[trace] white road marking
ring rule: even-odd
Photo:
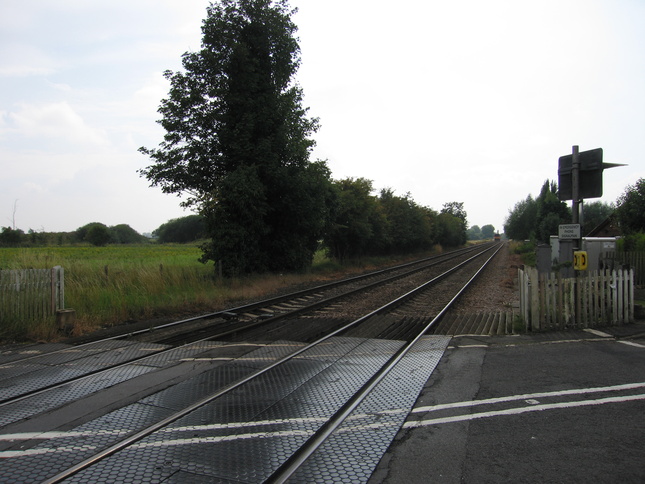
[[[67,437],[74,437],[87,435],[87,433],[81,432],[24,432],[26,433],[8,434],[4,434],[0,435],[0,441],[28,440],[35,439],[43,439],[43,440],[56,438]]]
[[[445,409],[469,407],[522,400],[529,406],[525,407],[418,421],[410,421],[404,424],[402,428],[412,428],[498,416],[515,415],[529,412],[626,402],[645,399],[645,394],[549,404],[541,404],[536,398],[555,397],[630,390],[645,388],[645,382],[609,386],[517,395],[473,401],[456,402],[415,408],[410,413],[432,412]],[[219,436],[197,436],[193,435],[189,438],[164,439],[157,441],[136,443],[134,447],[152,447],[223,442],[244,439],[302,436],[306,437],[312,432],[294,429],[257,432]],[[224,430],[232,430],[271,425],[298,424],[309,422],[324,422],[323,418],[269,420],[250,422],[233,422],[225,424],[215,424],[161,429],[159,433],[166,434],[186,432],[202,432]],[[45,440],[106,434],[120,435],[129,433],[123,430],[113,429],[96,432],[80,432],[76,431],[62,432],[32,432],[0,435],[0,441],[7,441],[41,439]],[[0,451],[0,459],[5,458],[40,455],[55,452],[70,452],[95,449],[90,444],[44,447],[12,451]],[[344,432],[360,429],[376,429],[397,424],[393,422],[377,422],[345,429]],[[407,410],[398,408],[381,412],[377,414],[403,414]],[[361,419],[367,415],[354,415],[349,420]]]
[[[617,403],[640,400],[645,400],[645,394],[617,397],[610,397],[602,399],[539,405],[496,411],[485,412],[449,417],[432,419],[417,421],[409,421],[404,424],[402,428],[415,428],[446,423],[451,423],[498,416],[515,415],[531,412],[555,409],[570,408]]]
[[[93,451],[97,449],[97,446],[86,445],[71,446],[48,448],[38,448],[16,451],[0,451],[0,459],[6,458],[10,458],[41,455],[50,453],[69,452],[89,451]]]
[[[645,382],[635,383],[603,387],[588,388],[536,393],[530,394],[524,394],[479,400],[458,402],[446,404],[441,404],[414,408],[410,413],[422,413],[453,408],[471,407],[473,406],[493,404],[512,401],[534,399],[548,397],[554,397],[570,395],[575,395],[604,392],[629,390],[643,388],[645,387]]]
[[[645,345],[644,345],[630,341],[618,340],[620,341],[616,341],[619,343],[636,347],[641,348],[645,348]]]
[[[312,431],[288,430],[261,432],[251,432],[243,434],[235,434],[219,436],[192,436],[186,439],[178,438],[170,440],[166,439],[159,441],[137,443],[132,447],[139,448],[223,442],[259,438],[273,438],[297,436],[310,436]],[[322,418],[305,418],[270,420],[243,422],[235,422],[224,424],[212,424],[196,426],[170,427],[159,429],[158,434],[177,434],[183,432],[200,432],[243,429],[244,428],[286,424],[291,425],[315,422],[323,423],[328,419]],[[128,433],[118,429],[116,430],[103,430],[99,432],[37,432],[0,435],[0,440],[17,440],[48,439],[88,436],[99,434],[105,435],[109,434],[118,435]],[[43,447],[13,451],[0,451],[0,459],[40,455],[55,452],[70,452],[82,450],[95,450],[94,446],[88,444],[83,446],[69,446]],[[344,433],[358,429],[380,429],[393,426],[394,422],[383,423],[379,422],[342,429]],[[392,409],[385,411],[370,413],[369,416],[407,413],[407,409]],[[348,421],[366,418],[365,414],[351,416]]]
[[[583,331],[605,338],[612,338],[614,337],[610,334],[598,330],[587,328],[583,330]]]

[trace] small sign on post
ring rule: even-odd
[[[563,224],[559,226],[559,239],[563,240],[570,239],[580,239],[581,229],[581,224]]]
[[[574,251],[574,270],[587,270],[588,264],[588,256],[586,251]]]

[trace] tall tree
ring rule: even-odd
[[[378,253],[389,243],[388,234],[387,219],[379,204],[379,199],[372,194],[373,186],[371,181],[363,178],[348,178],[334,182],[338,203],[335,212],[334,224],[324,238],[324,243],[332,257],[342,260]]]
[[[481,230],[481,229],[478,225],[474,225],[467,230],[467,234],[468,240],[481,240],[483,237]]]
[[[307,109],[302,106],[302,89],[292,81],[300,62],[300,49],[295,35],[297,28],[290,18],[293,13],[286,0],[222,0],[209,6],[202,27],[202,49],[197,52],[183,54],[184,72],[165,71],[171,85],[168,98],[160,102],[161,124],[167,133],[157,149],[140,148],[154,162],[140,173],[165,192],[189,195],[184,205],[195,206],[205,218],[211,242],[204,246],[204,260],[222,260],[228,273],[305,268],[311,261],[319,238],[327,225],[330,211],[326,208],[332,192],[330,174],[323,162],[309,163],[309,155],[314,143],[310,136],[319,128],[317,119],[307,118]]]
[[[618,198],[617,203],[616,215],[621,228],[625,234],[633,234],[641,232],[645,232],[645,178],[641,178],[633,185],[628,185],[622,195]]]
[[[557,193],[557,182],[546,180],[541,189],[540,194],[536,200],[537,207],[536,222],[536,235],[538,240],[546,243],[550,243],[550,235],[558,235],[558,225],[571,222],[571,211],[565,202],[559,200]]]
[[[489,224],[482,226],[481,229],[482,237],[485,239],[491,239],[493,238],[495,233],[495,229],[493,225]]]
[[[465,211],[463,202],[447,202],[442,206],[441,214],[449,215],[455,218],[457,223],[454,221],[447,222],[446,217],[443,218],[444,234],[450,233],[450,236],[444,235],[449,241],[442,242],[442,245],[458,246],[467,242],[467,212]]]
[[[394,195],[392,189],[383,189],[380,194],[379,202],[388,222],[387,227],[388,231],[386,250],[391,253],[407,253],[431,248],[433,244],[433,229],[432,222],[427,209],[416,204],[409,193],[402,197]]]
[[[515,240],[526,240],[535,238],[535,226],[537,211],[537,203],[529,193],[526,199],[516,203],[514,207],[510,212],[504,224],[504,231],[508,238]]]

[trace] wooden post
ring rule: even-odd
[[[532,331],[538,331],[542,329],[540,323],[541,319],[540,310],[540,301],[539,297],[540,289],[540,283],[537,269],[533,268],[529,268],[530,286],[530,300],[531,314],[530,327]]]
[[[628,319],[628,323],[633,323],[635,319],[634,314],[635,306],[634,283],[634,270],[630,268],[629,273],[629,306]]]

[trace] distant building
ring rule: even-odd
[[[622,232],[619,227],[614,215],[612,214],[586,235],[588,237],[617,237],[622,236]]]

